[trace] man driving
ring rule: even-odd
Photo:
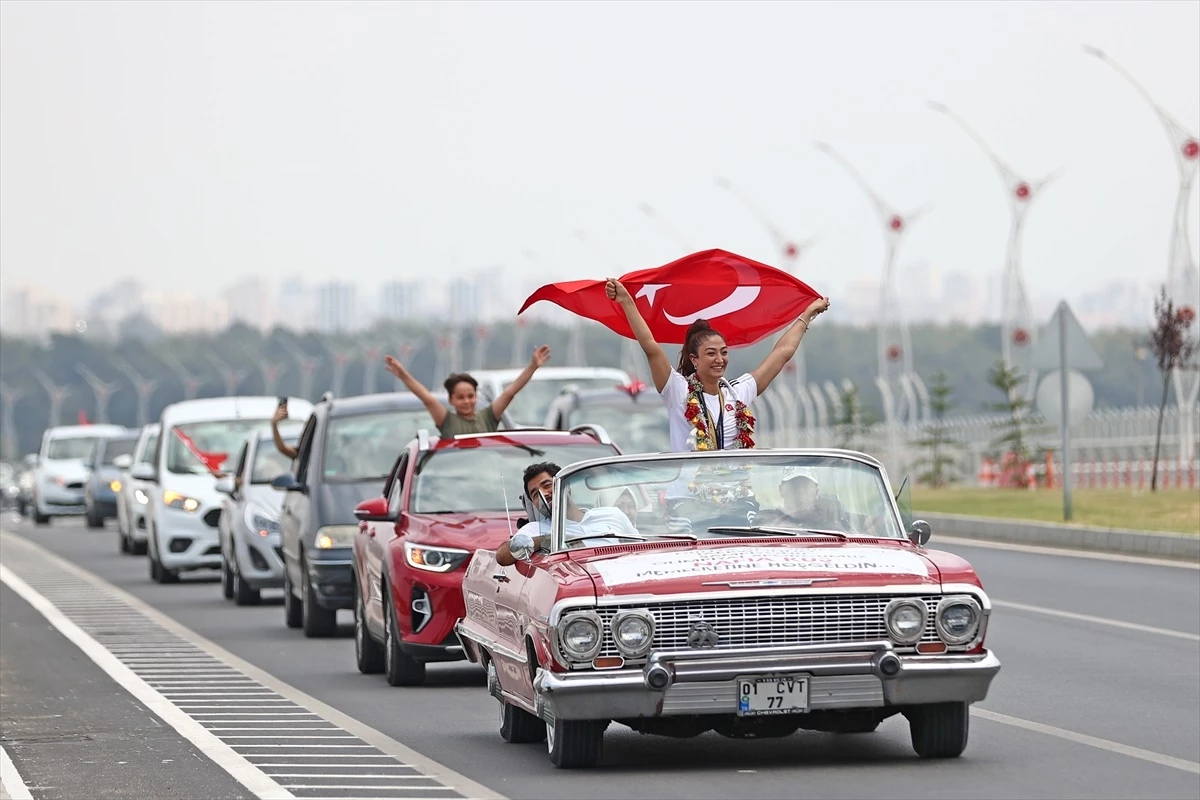
[[[641,539],[625,512],[616,507],[595,507],[585,512],[577,506],[568,492],[565,505],[564,536],[567,547],[592,547],[621,543],[621,537]],[[553,500],[553,480],[561,468],[556,464],[544,462],[529,465],[523,473],[523,486],[531,507],[530,520],[517,531],[531,535],[537,551],[548,551],[551,543],[550,517]],[[496,562],[503,567],[517,563],[509,548],[509,543],[505,542],[496,550]]]
[[[789,466],[784,468],[783,475],[779,488],[783,502],[783,508],[763,510],[754,519],[754,525],[772,526],[791,525],[805,528],[832,529],[848,530],[849,524],[837,500],[832,497],[821,497],[818,481],[812,471],[804,467]]]

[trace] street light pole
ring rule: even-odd
[[[281,345],[291,354],[301,371],[301,388],[300,392],[302,399],[312,400],[315,373],[321,359],[310,356],[291,342],[281,338]]]
[[[138,373],[127,363],[119,359],[114,359],[116,366],[130,381],[137,395],[138,400],[137,417],[137,424],[139,428],[147,424],[149,417],[149,401],[159,383],[158,379],[146,379]]]
[[[898,471],[903,467],[899,446],[899,426],[903,421],[918,422],[922,416],[913,382],[910,377],[913,373],[912,348],[908,325],[896,289],[895,262],[898,249],[910,225],[923,216],[927,211],[921,208],[904,216],[886,203],[849,162],[828,144],[817,142],[815,147],[828,155],[845,170],[872,202],[883,228],[885,239],[885,254],[880,292],[880,311],[877,329],[877,381],[883,402],[891,466]],[[903,397],[897,397],[891,387],[899,387]]]
[[[80,362],[75,369],[82,375],[93,391],[96,402],[96,416],[95,423],[100,424],[108,424],[108,403],[119,384],[115,382],[109,383],[103,381]]]
[[[247,370],[234,368],[214,354],[210,352],[207,356],[216,368],[223,381],[226,396],[235,396],[240,385],[247,373]]]
[[[365,363],[363,372],[362,393],[364,396],[376,393],[376,378],[381,352],[377,346],[369,345],[364,350]]]
[[[268,360],[266,352],[257,353],[243,345],[242,349],[252,363],[258,360],[259,364],[258,369],[263,385],[263,394],[267,396],[278,396],[279,384],[284,367]]]
[[[1130,84],[1152,108],[1166,131],[1178,171],[1178,181],[1170,244],[1166,293],[1177,309],[1191,321],[1195,321],[1197,298],[1200,294],[1200,283],[1188,236],[1188,210],[1192,186],[1200,166],[1200,144],[1195,133],[1190,131],[1162,107],[1128,71],[1104,52],[1091,46],[1085,46],[1084,51],[1107,64]],[[1172,375],[1177,403],[1180,410],[1180,458],[1186,462],[1192,461],[1196,437],[1194,413],[1200,391],[1200,370],[1175,369]]]
[[[17,454],[17,446],[15,422],[15,406],[25,392],[18,387],[12,387],[0,382],[0,398],[3,402],[3,409],[0,415],[0,427],[4,433],[0,437],[3,447],[2,457],[15,458]]]
[[[1027,180],[1018,174],[992,150],[977,132],[944,104],[931,102],[929,107],[951,119],[979,146],[992,162],[1004,185],[1011,211],[1009,236],[1001,291],[1002,323],[1002,356],[1005,363],[1026,377],[1025,396],[1031,400],[1036,390],[1036,372],[1030,363],[1036,341],[1036,328],[1033,323],[1026,285],[1023,276],[1020,247],[1024,221],[1032,200],[1047,186],[1059,176],[1057,171],[1035,181]]]
[[[178,359],[171,355],[163,355],[163,360],[171,371],[175,373],[183,387],[185,400],[191,400],[196,398],[199,387],[203,385],[205,381],[197,377],[181,363]]]

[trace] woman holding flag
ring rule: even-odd
[[[664,350],[656,340],[632,297],[620,280],[609,277],[605,286],[607,298],[619,304],[634,335],[647,357],[653,381],[668,410],[671,450],[675,452],[753,448],[754,417],[749,407],[767,388],[794,355],[812,320],[830,307],[828,297],[815,298],[780,338],[765,359],[755,369],[732,380],[726,378],[729,362],[729,353],[725,337],[704,319],[696,319],[687,329],[677,368],[673,368]]]

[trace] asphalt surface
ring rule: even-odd
[[[778,740],[734,741],[712,734],[686,740],[642,736],[616,724],[608,730],[603,764],[590,771],[562,771],[552,768],[541,745],[507,745],[498,737],[495,702],[485,692],[482,671],[470,664],[431,665],[426,687],[390,689],[380,676],[362,676],[355,670],[349,613],[342,617],[342,636],[332,640],[309,640],[285,627],[278,593],[264,593],[264,605],[240,609],[222,598],[216,573],[186,576],[180,585],[159,586],[150,582],[145,558],[118,555],[115,530],[87,531],[73,520],[38,529],[6,518],[4,528],[41,545],[124,590],[258,668],[484,786],[510,798],[688,797],[693,799],[838,797],[941,798],[1200,797],[1200,570],[947,545],[973,562],[995,603],[987,644],[1004,663],[987,699],[974,707],[970,743],[961,759],[923,762],[913,754],[904,718],[892,717],[871,735],[841,736],[803,732]],[[61,650],[72,645],[36,627],[36,613],[5,593],[3,738],[21,774],[38,776],[64,769],[44,747],[8,745],[39,711],[35,697],[53,696],[59,681],[74,681],[72,704],[91,709],[88,718],[125,730],[146,722],[136,714],[123,719],[111,685],[32,670],[45,660],[67,661]],[[20,652],[12,654],[8,605],[17,620],[30,620]],[[88,797],[154,797],[163,793],[108,793],[97,781]],[[1053,612],[1105,618],[1111,622],[1090,621]],[[225,796],[205,786],[196,796]],[[9,706],[10,694],[31,699]],[[1044,610],[1015,609],[1008,602]],[[66,736],[69,723],[54,729]]]

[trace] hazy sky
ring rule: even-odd
[[[811,143],[830,141],[899,209],[930,205],[901,250],[899,264],[984,273],[1002,266],[1010,213],[998,176],[974,143],[925,102],[943,101],[970,122],[1014,168],[1033,178],[1061,167],[1064,175],[1031,208],[1023,253],[1031,292],[1067,294],[1132,277],[1164,278],[1177,172],[1160,121],[1127,83],[1081,48],[1087,42],[1110,52],[1192,131],[1200,118],[1200,2],[660,2],[329,2],[4,2],[0,7],[0,277],[6,287],[28,282],[54,287],[75,300],[121,277],[136,276],[152,287],[211,291],[249,274],[357,281],[444,276],[494,265],[514,280],[594,277],[665,263],[686,251],[638,210],[646,201],[695,248],[720,247],[779,264],[764,228],[713,177],[726,175],[797,239],[819,237],[801,264],[800,276],[824,293],[880,273],[884,241],[872,208],[854,182]],[[1193,252],[1200,202],[1190,208]],[[572,236],[582,228],[604,255]],[[541,269],[521,253],[536,251]]]

